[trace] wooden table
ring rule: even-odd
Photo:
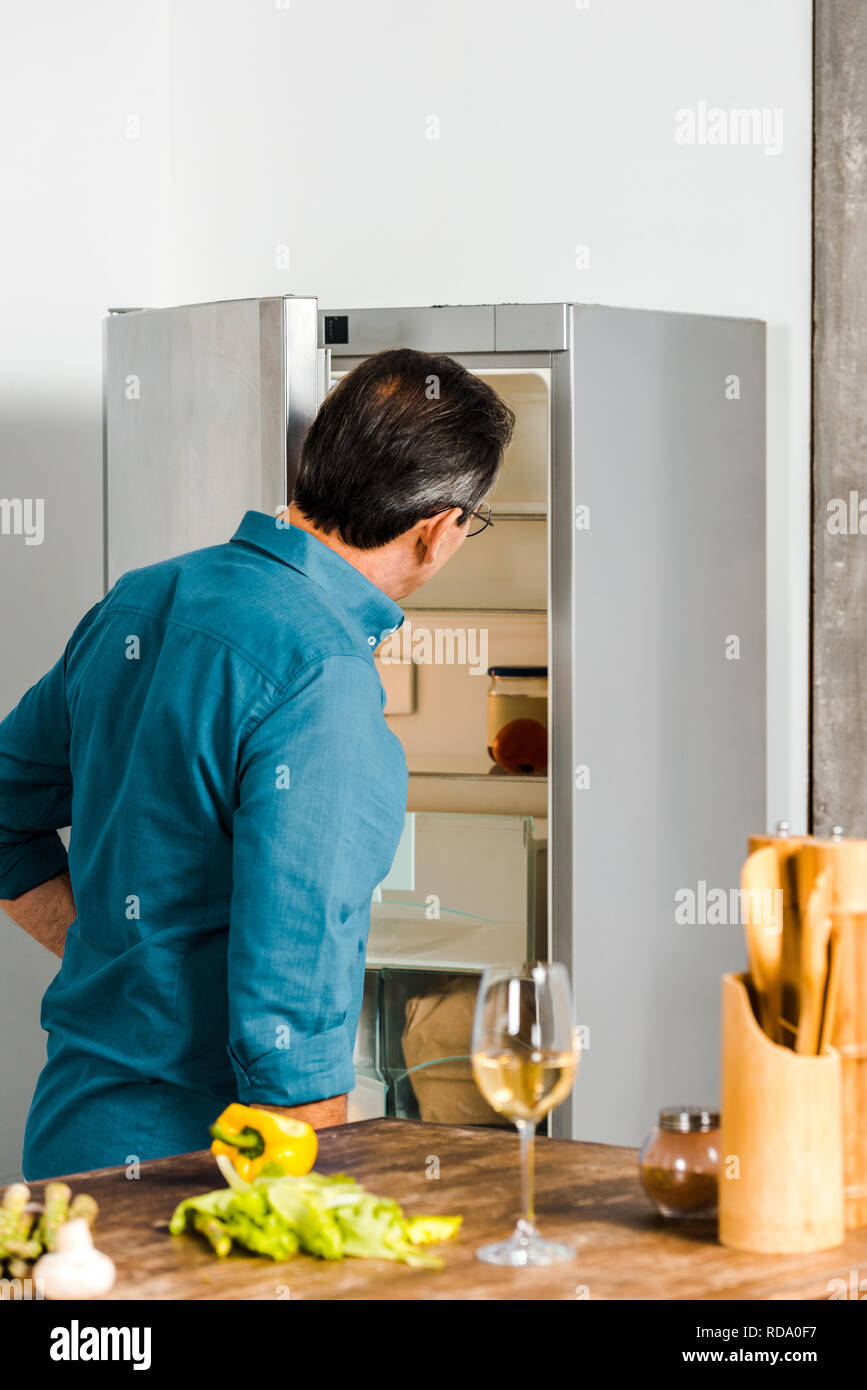
[[[518,1135],[506,1131],[379,1119],[320,1130],[319,1172],[351,1174],[372,1191],[399,1201],[408,1214],[463,1214],[460,1237],[439,1247],[448,1262],[442,1272],[417,1269],[385,1261],[353,1260],[330,1264],[301,1254],[283,1265],[240,1252],[220,1261],[198,1235],[168,1236],[166,1224],[180,1199],[224,1185],[208,1151],[144,1163],[139,1179],[129,1179],[122,1167],[68,1177],[74,1191],[89,1191],[100,1203],[96,1244],[113,1258],[118,1270],[114,1299],[384,1299],[388,1300],[475,1299],[827,1299],[829,1280],[867,1269],[867,1229],[850,1233],[846,1244],[833,1251],[799,1256],[749,1255],[726,1250],[716,1242],[713,1227],[674,1226],[655,1215],[639,1187],[635,1150],[543,1138],[536,1141],[537,1219],[543,1234],[575,1246],[576,1259],[545,1268],[511,1270],[483,1264],[473,1257],[477,1245],[510,1235],[520,1202]]]

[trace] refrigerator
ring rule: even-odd
[[[107,313],[104,342],[105,586],[126,570],[229,539],[248,507],[275,514],[290,498],[304,432],[332,384],[369,354],[397,345],[450,354],[493,386],[516,411],[516,430],[490,501],[495,525],[467,543],[431,582],[404,601],[403,647],[378,652],[389,724],[403,743],[411,778],[405,828],[393,869],[374,894],[350,1116],[384,1114],[471,1123],[496,1122],[478,1110],[468,1059],[472,998],[484,965],[560,960],[569,968],[582,1049],[573,1094],[548,1120],[552,1135],[636,1145],[665,1104],[718,1105],[719,977],[743,966],[743,929],[706,905],[737,887],[748,834],[764,827],[766,814],[765,331],[758,321],[572,303],[325,309],[312,297],[284,296]],[[548,772],[503,772],[488,756],[486,727],[489,667],[548,668]]]

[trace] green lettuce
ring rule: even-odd
[[[173,1214],[169,1229],[175,1235],[192,1228],[203,1231],[202,1218],[208,1218],[206,1233],[211,1238],[216,1235],[228,1236],[233,1243],[276,1260],[285,1260],[299,1250],[330,1261],[351,1257],[388,1259],[426,1268],[442,1268],[444,1261],[438,1256],[418,1249],[409,1238],[406,1220],[398,1203],[371,1194],[346,1174],[329,1176],[312,1173],[298,1177],[263,1173],[253,1184],[242,1183],[236,1175],[230,1187],[182,1201]]]

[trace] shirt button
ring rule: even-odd
[[[372,647],[377,646],[377,639],[374,634],[368,637],[368,644]]]

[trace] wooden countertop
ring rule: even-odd
[[[827,1299],[828,1281],[867,1267],[867,1229],[849,1233],[846,1243],[833,1251],[797,1256],[750,1255],[726,1250],[716,1242],[713,1227],[670,1224],[655,1215],[638,1184],[636,1152],[632,1149],[540,1138],[536,1142],[537,1221],[543,1235],[573,1244],[576,1259],[541,1269],[500,1269],[474,1259],[477,1245],[510,1235],[520,1204],[519,1148],[515,1132],[378,1119],[321,1130],[318,1171],[350,1173],[372,1191],[399,1201],[408,1215],[428,1213],[464,1214],[460,1236],[438,1248],[447,1261],[443,1271],[431,1271],[388,1262],[349,1259],[331,1264],[302,1254],[283,1264],[241,1253],[220,1261],[198,1235],[168,1236],[167,1223],[179,1200],[224,1185],[208,1151],[142,1163],[140,1178],[129,1180],[123,1167],[69,1176],[73,1192],[88,1191],[100,1202],[96,1244],[114,1259],[119,1273],[112,1299],[483,1299]],[[438,1166],[439,1178],[425,1176]],[[33,1183],[35,1195],[45,1184]]]

